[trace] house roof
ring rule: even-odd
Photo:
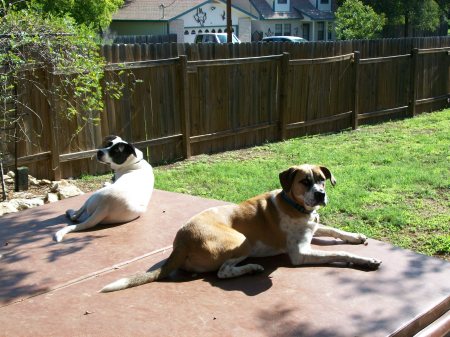
[[[291,4],[291,10],[288,12],[275,12],[271,6],[264,0],[250,0],[250,1],[260,15],[261,19],[303,19],[302,14],[293,8],[292,3]]]
[[[335,17],[333,13],[331,12],[322,11],[313,6],[308,0],[291,0],[290,5],[290,11],[286,12],[275,12],[271,6],[264,0],[250,0],[250,1],[259,14],[262,19],[304,19],[305,15],[309,17],[313,20],[333,20]]]
[[[175,19],[180,16],[203,5],[214,2],[225,3],[225,0],[165,0],[125,0],[124,4],[113,16],[113,20],[154,21],[169,21]],[[255,16],[236,6],[232,3],[232,7],[254,18],[257,18]]]
[[[113,20],[160,21],[168,21],[178,17],[198,7],[211,2],[210,0],[125,0],[124,4],[113,16]],[[334,20],[334,13],[322,11],[316,8],[307,0],[291,0],[291,7],[289,12],[275,12],[272,7],[268,4],[266,0],[249,0],[258,13],[261,19],[303,19],[305,15],[309,17],[313,20]],[[233,7],[239,9],[233,2]],[[223,3],[224,0],[217,0]],[[238,1],[231,1],[237,3]]]
[[[333,13],[331,12],[326,11],[322,11],[313,6],[309,1],[310,0],[291,0],[291,7],[303,14],[308,16],[309,17],[313,20],[333,20],[335,17]]]
[[[113,20],[138,20],[161,21],[168,21],[210,1],[200,0],[125,0],[124,5],[113,16]],[[161,5],[165,5],[164,9]]]

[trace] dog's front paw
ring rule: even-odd
[[[366,242],[367,240],[367,236],[363,235],[365,234],[356,233],[346,238],[345,241],[349,243],[356,244],[361,244]]]
[[[383,261],[373,258],[369,258],[365,264],[366,267],[372,270],[374,270],[378,269],[382,262]]]

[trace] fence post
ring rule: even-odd
[[[289,58],[290,56],[288,52],[283,52],[281,59],[281,64],[279,76],[279,84],[280,82],[279,88],[280,92],[279,97],[280,97],[279,110],[279,136],[280,140],[286,140],[286,131],[287,133],[286,127],[287,101],[288,98],[287,93],[287,88],[289,72]]]
[[[180,66],[181,94],[180,108],[181,122],[181,126],[183,137],[183,153],[186,159],[191,157],[190,129],[190,122],[189,99],[189,83],[187,71],[187,55],[180,55],[179,58],[180,62]]]
[[[58,125],[57,121],[58,115],[55,105],[56,103],[53,93],[50,93],[50,97],[48,98],[49,104],[49,121],[50,130],[49,135],[50,139],[51,163],[51,167],[53,175],[52,179],[56,181],[61,180],[61,174],[60,159],[59,146],[58,135],[57,131]],[[54,76],[50,69],[46,68],[45,75],[47,78],[47,88],[51,91],[54,85]]]
[[[416,114],[417,89],[417,78],[418,74],[417,74],[418,52],[418,48],[413,48],[411,52],[411,58],[410,77],[410,81],[409,104],[409,111],[411,116],[414,117]]]
[[[353,59],[353,76],[354,74],[353,82],[354,80],[353,87],[353,104],[352,125],[352,129],[355,130],[358,128],[358,124],[359,104],[359,76],[360,68],[359,70],[360,64],[360,52],[358,51],[354,51],[353,54],[354,54]]]

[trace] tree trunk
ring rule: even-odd
[[[409,17],[408,13],[405,13],[405,18],[404,33],[404,37],[406,38],[408,37],[409,29]]]

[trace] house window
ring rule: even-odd
[[[185,30],[184,35],[189,35],[189,31],[187,30]]]
[[[328,29],[327,33],[328,37],[327,38],[328,40],[332,40],[333,25],[332,23],[328,23]]]
[[[284,30],[283,35],[288,36],[292,35],[291,34],[291,24],[284,24]]]
[[[274,35],[279,36],[283,35],[282,34],[282,31],[283,25],[281,24],[275,24],[275,31]]]
[[[320,3],[323,4],[329,4],[329,0],[320,0]]]
[[[278,0],[277,3],[280,4],[287,4],[287,0]]]
[[[309,41],[310,39],[310,24],[305,23],[305,24],[302,25],[302,37],[307,40]]]
[[[317,40],[321,41],[325,39],[325,27],[324,22],[318,22],[317,25],[318,31]]]

